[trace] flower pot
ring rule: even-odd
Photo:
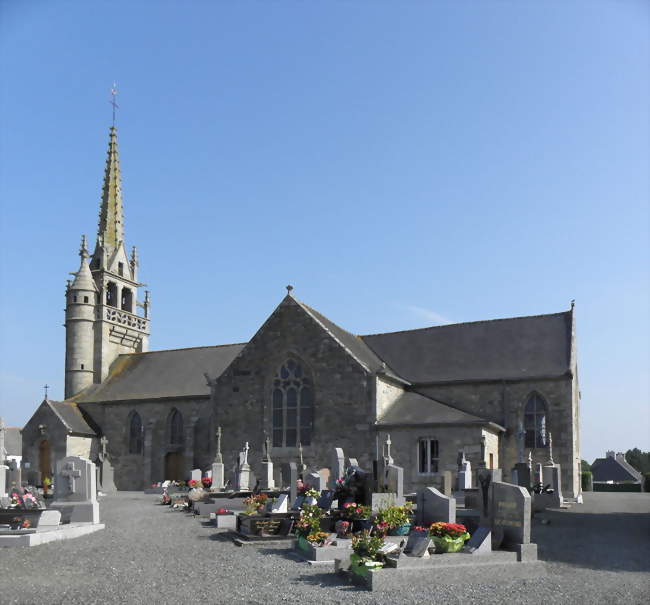
[[[353,521],[353,532],[366,531],[370,531],[373,526],[372,520],[368,519],[357,519]]]
[[[372,569],[381,569],[385,565],[381,562],[373,561],[365,561],[359,557],[355,553],[351,557],[350,571],[356,575],[363,577],[367,577]]]
[[[435,553],[438,554],[451,553],[455,553],[460,552],[465,542],[465,538],[462,537],[453,539],[449,538],[443,538],[432,536],[432,540],[435,546]]]
[[[350,534],[352,523],[344,520],[340,520],[335,523],[335,530],[338,538],[344,538]]]
[[[311,548],[311,546],[309,542],[304,535],[299,535],[298,538],[297,542],[298,548],[306,552],[310,552]]]
[[[389,529],[388,535],[393,536],[405,536],[409,534],[411,527],[411,523],[406,523],[401,525],[394,528]]]

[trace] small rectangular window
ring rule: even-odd
[[[88,296],[84,296],[84,303],[88,303],[89,301],[89,300]]]
[[[428,474],[437,473],[439,468],[439,450],[438,441],[433,439],[420,439],[418,442],[418,472],[421,474]]]
[[[118,265],[118,274],[121,276],[123,276],[124,267],[123,263],[119,262]]]

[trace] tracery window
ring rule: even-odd
[[[426,474],[437,473],[439,466],[439,446],[437,440],[429,438],[423,438],[418,440],[418,472],[421,474]]]
[[[288,359],[281,367],[277,373],[273,383],[272,400],[273,447],[296,447],[298,443],[305,445],[311,445],[313,429],[313,409],[314,397],[313,382],[303,369],[302,365],[293,359]]]
[[[547,443],[546,436],[546,418],[547,408],[546,403],[542,397],[537,393],[532,393],[529,397],[525,406],[524,413],[525,447],[530,448],[537,448],[546,447]]]
[[[143,449],[143,439],[142,422],[140,416],[136,411],[131,413],[129,423],[129,454],[141,454]]]
[[[169,443],[173,445],[179,445],[184,442],[183,435],[183,421],[181,413],[175,408],[170,414],[168,421],[169,435]]]

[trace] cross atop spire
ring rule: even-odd
[[[121,175],[117,142],[117,132],[114,126],[110,129],[108,153],[106,162],[98,229],[98,244],[104,246],[110,250],[117,248],[124,238],[123,209],[121,183]]]
[[[115,128],[116,109],[120,107],[116,104],[116,99],[118,92],[116,83],[113,83],[111,90],[111,99],[110,103],[112,106],[112,127]]]

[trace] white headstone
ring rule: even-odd
[[[201,481],[202,476],[202,472],[201,469],[192,469],[190,479],[196,481]]]
[[[271,511],[275,513],[284,513],[288,512],[288,494],[280,494],[277,499],[272,505]]]
[[[330,489],[335,490],[336,488],[337,481],[343,477],[345,473],[345,457],[342,448],[335,448],[335,449],[332,461],[332,471],[330,475]]]

